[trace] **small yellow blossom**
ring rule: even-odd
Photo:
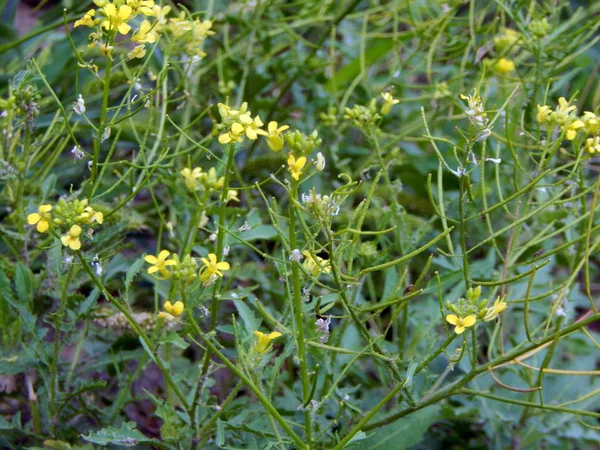
[[[591,154],[598,153],[600,153],[600,137],[596,136],[595,137],[586,139],[585,147],[584,147],[587,152]]]
[[[169,301],[165,301],[164,308],[165,312],[159,312],[158,317],[167,319],[172,320],[176,317],[178,317],[183,313],[185,308],[183,302],[178,301],[173,304]]]
[[[594,113],[589,111],[585,111],[582,119],[585,125],[585,130],[587,134],[597,134],[600,130],[600,118]]]
[[[538,104],[537,107],[537,113],[536,118],[538,123],[541,124],[547,122],[550,117],[552,110],[549,106],[545,105],[542,105],[544,106]]]
[[[127,0],[127,5],[132,8],[133,14],[141,13],[147,16],[154,16],[154,10],[155,4],[154,0]]]
[[[128,52],[127,57],[129,59],[143,58],[146,54],[146,52],[145,45],[141,44],[136,46],[130,51]]]
[[[381,113],[382,115],[386,115],[390,113],[391,111],[392,106],[399,103],[399,100],[394,98],[389,92],[383,92],[381,95],[384,100],[384,102],[381,108]]]
[[[305,250],[301,253],[305,256],[304,267],[315,277],[321,273],[325,274],[331,272],[331,266],[329,260],[327,260],[315,255],[314,257],[309,251]]]
[[[155,5],[152,9],[152,15],[156,20],[156,24],[155,28],[159,31],[167,22],[166,16],[170,13],[171,9],[170,5],[163,6],[162,9],[159,5]]]
[[[258,137],[258,135],[262,135],[267,136],[270,134],[265,131],[259,128],[263,126],[263,123],[259,116],[257,116],[245,126],[245,133],[248,138],[255,141]]]
[[[302,156],[297,159],[291,154],[290,154],[287,161],[289,171],[291,175],[295,180],[299,180],[302,170],[305,165],[307,161],[306,157]]]
[[[85,207],[84,212],[78,217],[84,221],[91,224],[95,222],[102,225],[104,217],[102,212],[96,211],[92,208],[92,207],[89,206]]]
[[[563,126],[573,119],[570,117],[572,112],[576,111],[576,106],[571,105],[564,97],[560,97],[558,103],[556,110],[551,114],[551,118],[560,125]]]
[[[494,65],[494,70],[500,74],[506,74],[514,71],[516,67],[514,61],[506,58],[499,58]]]
[[[156,34],[153,30],[152,24],[147,20],[143,20],[139,28],[134,33],[132,37],[132,41],[138,43],[152,43],[156,42]]]
[[[132,8],[127,5],[122,5],[117,9],[115,5],[111,3],[107,3],[102,10],[105,17],[105,19],[102,23],[102,27],[110,31],[117,29],[119,33],[125,35],[132,29],[126,22],[131,18],[132,12]]]
[[[202,170],[199,166],[192,169],[188,168],[181,169],[180,173],[185,180],[186,185],[189,189],[194,190],[197,188],[199,179],[202,178]]]
[[[217,141],[222,144],[241,142],[243,134],[245,130],[244,126],[238,122],[232,124],[230,131],[219,136]]]
[[[77,225],[73,225],[70,229],[65,235],[61,236],[61,241],[64,246],[68,247],[73,250],[79,250],[81,247],[81,243],[79,237],[82,231],[81,227]]]
[[[209,284],[217,278],[223,277],[222,271],[226,271],[230,269],[230,264],[224,261],[218,262],[216,254],[210,253],[207,258],[203,258],[201,259],[204,265],[204,266],[200,271],[199,276],[200,280],[205,284]]]
[[[171,253],[167,250],[162,250],[157,256],[149,255],[145,256],[144,260],[152,266],[148,268],[148,274],[153,274],[159,271],[164,278],[170,278],[170,273],[167,267],[177,264],[177,261],[174,259],[167,259]]]
[[[494,320],[500,313],[506,309],[508,305],[504,300],[504,299],[497,298],[491,308],[489,308],[486,314],[483,319],[483,320],[487,322],[488,321]]]
[[[456,316],[455,314],[448,314],[446,317],[447,322],[455,326],[455,330],[456,334],[462,334],[467,327],[473,326],[476,322],[476,315],[472,314],[464,318]]]
[[[49,204],[45,204],[38,207],[38,213],[33,213],[28,215],[27,220],[29,225],[33,225],[37,224],[36,228],[38,232],[43,233],[48,230],[51,217],[50,212],[53,207]]]
[[[577,119],[570,122],[564,130],[565,130],[565,137],[567,140],[571,140],[571,141],[575,139],[577,135],[577,130],[584,127],[585,125],[583,121]]]
[[[268,334],[268,335],[261,332],[257,330],[253,332],[257,339],[255,346],[257,352],[263,354],[269,351],[271,346],[271,341],[283,335],[280,332],[274,331]]]
[[[212,166],[207,173],[203,173],[201,178],[204,185],[208,188],[216,190],[220,190],[224,184],[224,176],[220,177],[221,178],[217,177],[216,169]]]
[[[280,135],[280,133],[288,129],[290,127],[288,125],[284,125],[278,128],[278,124],[275,120],[268,123],[268,132],[267,143],[270,149],[276,152],[280,151],[283,148],[284,142],[283,138]]]
[[[95,15],[95,10],[91,9],[80,19],[76,21],[75,20],[74,27],[85,26],[90,27],[94,27],[95,23],[93,18]]]
[[[238,192],[239,191],[230,189],[230,190],[227,191],[226,199],[226,203],[233,202],[240,202],[240,200],[238,196]]]
[[[520,37],[520,33],[512,29],[504,28],[502,33],[499,34],[494,37],[493,40],[495,46],[498,51],[501,52],[506,48],[515,44],[516,44]]]

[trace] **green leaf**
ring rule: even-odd
[[[175,332],[172,332],[168,334],[161,340],[161,344],[168,343],[172,344],[181,349],[185,349],[189,347],[189,343],[187,342]]]
[[[27,303],[31,300],[33,288],[32,287],[32,282],[33,276],[30,270],[20,262],[16,264],[15,277],[15,289],[19,300],[23,303]]]
[[[126,273],[125,281],[125,285],[126,293],[128,293],[130,286],[134,278],[139,272],[144,263],[145,262],[143,258],[140,258],[134,262],[129,268]],[[125,296],[128,298],[128,295]]]
[[[111,444],[126,446],[135,446],[141,443],[160,443],[160,441],[153,439],[147,437],[135,428],[136,426],[135,422],[128,422],[121,424],[121,429],[112,426],[101,430],[95,433],[91,433],[86,436],[81,436],[86,440],[92,443],[104,446]]]
[[[364,450],[403,450],[411,448],[422,441],[425,433],[434,423],[440,419],[440,413],[441,407],[438,405],[432,405],[390,424],[377,429],[366,439],[361,441],[360,448]]]
[[[243,301],[233,301],[243,322],[246,330],[251,333],[254,331],[259,329],[260,325],[260,320],[258,320],[252,311],[247,304]]]

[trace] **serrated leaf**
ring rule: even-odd
[[[141,268],[144,263],[145,262],[143,258],[140,258],[134,262],[129,268],[126,273],[125,282],[125,287],[127,293],[134,278],[139,272]]]
[[[112,426],[101,430],[95,433],[91,433],[87,436],[83,435],[80,437],[92,443],[104,446],[111,444],[126,446],[135,446],[141,443],[145,443],[160,442],[147,437],[135,428],[136,426],[135,422],[126,422],[121,424],[121,428],[117,428]]]

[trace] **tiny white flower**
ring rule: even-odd
[[[74,156],[75,159],[78,160],[82,159],[85,155],[83,151],[77,146],[74,146],[71,151],[71,152]]]
[[[79,93],[77,102],[73,102],[73,110],[76,114],[81,115],[83,115],[86,111],[85,102],[81,94],[80,95]]]
[[[502,158],[496,158],[486,157],[486,161],[492,162],[496,164],[500,164],[502,160],[500,159]]]
[[[225,246],[223,249],[223,256],[227,256],[229,254],[230,250],[230,246]]]
[[[289,261],[300,262],[302,261],[303,257],[303,256],[299,249],[293,249],[289,257]]]
[[[319,152],[316,159],[315,166],[318,171],[323,171],[325,167],[326,162],[325,158],[321,152]]]
[[[245,223],[240,227],[238,229],[239,232],[246,232],[251,230],[251,228],[247,222],[243,222]]]
[[[103,142],[107,140],[110,137],[111,133],[111,129],[110,127],[106,127],[101,137],[101,142]]]
[[[217,234],[213,233],[211,234],[210,234],[208,239],[211,241],[215,241],[217,238]]]

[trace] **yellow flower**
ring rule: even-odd
[[[245,130],[244,126],[237,122],[232,124],[230,131],[226,133],[219,136],[217,141],[222,144],[241,142],[243,134]]]
[[[90,27],[94,27],[95,23],[93,18],[95,15],[95,10],[91,9],[80,19],[78,20],[74,23],[74,27],[85,26]]]
[[[38,213],[33,213],[28,215],[27,220],[29,225],[33,225],[37,224],[36,228],[38,232],[43,233],[48,230],[51,217],[50,211],[54,208],[49,204],[45,204],[38,207]]]
[[[573,119],[570,116],[571,112],[575,111],[577,109],[576,106],[572,106],[564,97],[560,97],[558,103],[559,103],[555,111],[552,113],[551,118],[559,124],[563,126]]]
[[[224,176],[218,178],[215,167],[211,167],[207,173],[203,173],[201,178],[204,185],[208,188],[219,190],[223,187],[224,183]]]
[[[181,169],[180,174],[184,177],[186,185],[189,189],[194,190],[198,187],[198,179],[202,178],[202,170],[199,166],[192,169],[188,168]]]
[[[271,345],[271,341],[283,335],[280,332],[274,331],[267,335],[257,330],[253,332],[257,339],[255,346],[257,352],[263,354],[270,350]]]
[[[391,111],[392,106],[399,103],[399,100],[394,98],[391,93],[385,92],[384,92],[380,94],[384,100],[384,102],[381,108],[381,113],[382,115],[386,115],[390,113]]]
[[[247,122],[245,129],[245,133],[248,138],[255,141],[258,137],[258,135],[263,135],[268,136],[268,133],[259,128],[263,126],[263,123],[259,116],[256,116],[253,121]]]
[[[291,175],[295,180],[299,180],[301,172],[307,161],[306,157],[302,156],[297,159],[291,154],[290,154],[287,161],[289,171]]]
[[[506,58],[499,58],[494,65],[494,67],[495,71],[501,74],[506,74],[514,71],[516,67],[514,61],[511,60]]]
[[[456,316],[455,314],[448,314],[446,317],[447,322],[455,326],[455,330],[456,334],[462,334],[467,327],[473,326],[476,322],[476,315],[472,314],[464,318]]]
[[[79,237],[82,231],[81,227],[77,225],[73,225],[70,229],[67,234],[61,237],[61,241],[63,245],[68,247],[73,250],[79,250],[81,247],[81,243]]]
[[[134,33],[132,37],[132,42],[143,43],[152,43],[156,42],[156,34],[153,30],[152,24],[147,20],[143,20],[139,28]]]
[[[331,266],[329,260],[327,260],[315,255],[315,258],[309,251],[305,250],[301,253],[306,257],[304,264],[305,268],[315,277],[322,273],[329,273],[331,270]]]
[[[173,304],[172,305],[170,301],[166,301],[164,305],[164,310],[167,312],[159,312],[158,317],[167,319],[172,320],[176,317],[180,316],[183,312],[185,308],[183,302],[178,301]]]
[[[600,137],[596,136],[596,137],[587,139],[584,147],[587,152],[591,154],[598,153],[600,153]]]
[[[552,114],[552,110],[549,106],[545,105],[542,106],[538,104],[537,107],[537,113],[536,118],[538,123],[541,124],[545,122],[549,119],[551,112]]]
[[[233,202],[240,202],[240,200],[238,196],[238,191],[236,190],[231,189],[227,191],[226,202],[226,203]]]
[[[154,16],[154,8],[155,4],[154,0],[127,0],[127,5],[132,8],[133,13],[142,13],[148,16]]]
[[[141,44],[136,46],[130,51],[129,51],[127,55],[128,59],[131,59],[142,58],[145,56],[146,52],[145,45]]]
[[[565,134],[565,138],[568,140],[573,140],[576,138],[577,134],[577,130],[585,126],[584,122],[580,120],[577,119],[570,122],[566,128],[563,129],[567,132]]]
[[[270,149],[276,152],[281,150],[283,148],[284,142],[283,138],[280,135],[280,133],[288,129],[290,127],[288,125],[284,125],[278,128],[278,124],[275,120],[268,123],[268,132],[267,143]]]
[[[504,300],[498,297],[491,308],[489,308],[486,314],[483,319],[483,320],[487,322],[488,321],[494,320],[500,313],[506,309],[508,305],[507,304]]]
[[[589,134],[597,134],[600,129],[600,118],[592,112],[586,111],[582,119],[585,125],[585,131]]]
[[[216,254],[210,253],[207,258],[203,258],[201,259],[205,266],[200,270],[199,276],[200,280],[205,284],[209,284],[215,280],[219,277],[223,277],[222,271],[226,271],[230,269],[230,264],[224,261],[218,262]]]
[[[96,211],[91,207],[87,206],[82,214],[78,217],[85,222],[90,224],[96,222],[102,225],[104,217],[102,212]]]
[[[102,10],[105,17],[105,19],[102,23],[102,27],[110,31],[117,29],[119,33],[125,35],[130,31],[131,27],[127,24],[127,20],[131,18],[132,12],[132,8],[127,5],[122,5],[117,9],[115,5],[111,3],[107,3]]]
[[[177,264],[176,259],[167,259],[170,254],[169,250],[162,250],[157,256],[149,255],[145,256],[144,260],[152,266],[148,268],[148,274],[153,274],[159,271],[164,278],[170,278],[170,273],[167,267]]]
[[[155,5],[152,9],[152,16],[155,17],[157,24],[155,28],[157,28],[157,31],[161,29],[167,22],[166,16],[170,13],[171,9],[172,8],[168,5],[162,7],[162,9],[159,5]]]

